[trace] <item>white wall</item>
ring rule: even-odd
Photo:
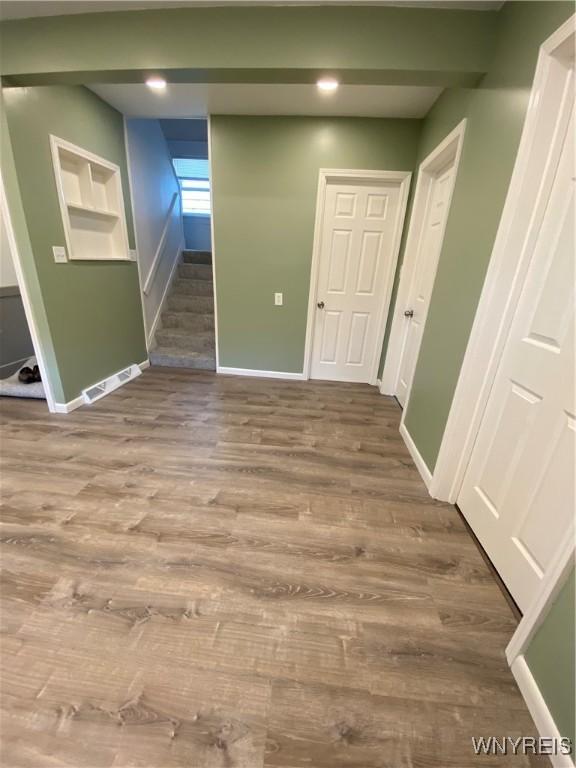
[[[173,196],[179,189],[164,136],[158,121],[149,119],[131,119],[126,122],[128,155],[131,181],[134,217],[140,271],[141,287],[145,284],[157,251],[167,219],[167,215]],[[183,245],[183,235],[179,198],[171,215],[167,236],[158,269],[148,295],[142,294],[147,335],[150,336],[161,308],[161,304],[174,263]]]

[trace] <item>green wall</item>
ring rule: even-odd
[[[515,159],[531,88],[539,46],[574,10],[573,3],[555,2],[510,2],[500,11],[496,54],[488,73],[478,89],[450,89],[444,92],[425,120],[419,150],[419,163],[464,116],[468,121],[459,170],[428,316],[414,378],[405,424],[428,467],[432,470],[435,464],[500,218]]]
[[[319,72],[336,69],[343,82],[410,82],[452,84],[477,82],[491,57],[495,12],[435,9],[356,7],[251,7],[235,8],[227,7],[150,10],[63,16],[3,22],[0,31],[2,36],[1,73],[17,76],[16,84],[31,85],[58,80],[69,83],[141,81],[151,71],[164,71],[171,80],[239,82],[314,82]]]
[[[421,121],[375,119],[212,116],[211,121],[213,205],[220,365],[263,370],[302,372],[318,175],[319,168],[413,170]],[[274,307],[273,295],[277,291],[284,292],[284,307]]]
[[[576,620],[575,601],[575,573],[573,569],[557,598],[552,605],[544,621],[532,639],[525,655],[526,661],[546,702],[561,735],[571,738],[572,744],[576,746],[576,703],[575,624]]]
[[[49,134],[64,138],[121,166],[130,246],[134,248],[134,241],[127,176],[122,116],[84,87],[43,87],[4,89],[3,97],[11,145],[27,233],[20,229],[18,240],[26,271],[38,284],[46,320],[44,335],[48,334],[59,381],[58,399],[70,400],[79,395],[82,389],[132,363],[139,363],[147,358],[143,326],[137,266],[134,262],[72,262],[55,265],[51,249],[53,245],[66,245],[55,183],[49,141]],[[8,191],[12,216],[19,204],[18,191],[13,184]],[[28,237],[30,248],[23,247]]]
[[[64,399],[62,385],[56,360],[44,304],[35,267],[25,214],[22,203],[12,148],[10,141],[3,94],[0,89],[0,155],[2,178],[7,200],[12,228],[17,242],[21,260],[21,265],[28,291],[36,330],[41,344],[55,399],[61,403]]]

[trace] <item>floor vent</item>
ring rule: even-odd
[[[132,365],[112,375],[104,380],[93,385],[83,390],[82,394],[86,403],[92,403],[113,391],[127,382],[135,378],[141,374],[141,368],[137,365]]]

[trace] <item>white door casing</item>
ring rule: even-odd
[[[429,307],[440,255],[462,148],[466,124],[464,119],[425,159],[420,165],[407,242],[382,380],[381,393],[396,396],[401,406],[405,407],[409,396]]]
[[[321,171],[311,286],[308,329],[309,363],[307,374],[316,379],[375,383],[398,253],[410,174],[401,173],[341,171]]]
[[[458,499],[459,505],[522,611],[528,609],[566,536],[574,538],[576,405],[574,338],[575,271],[574,202],[574,118],[569,124],[543,219],[534,245],[529,267]]]
[[[572,16],[541,45],[532,90],[514,168],[479,303],[429,488],[433,498],[455,503],[459,494],[510,326],[529,265],[535,239],[538,235],[549,197],[573,103],[575,35],[576,17]]]
[[[41,342],[40,334],[38,328],[37,313],[44,310],[33,306],[27,282],[25,278],[19,250],[13,225],[3,178],[0,171],[0,213],[7,238],[9,248],[22,300],[24,311],[30,334],[34,351],[44,387],[48,409],[52,413],[56,412],[56,406],[52,373],[48,367],[44,347]]]
[[[403,408],[407,401],[414,373],[433,286],[436,268],[442,244],[442,237],[447,216],[453,183],[453,162],[446,168],[440,171],[430,185],[428,198],[413,280],[405,311],[414,314],[405,316],[407,326],[404,349],[401,360],[396,391],[397,400]]]

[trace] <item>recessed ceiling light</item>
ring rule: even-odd
[[[164,90],[166,87],[166,82],[163,78],[159,77],[151,77],[146,80],[146,85],[150,88],[154,90]]]
[[[333,92],[338,88],[339,84],[337,80],[333,78],[323,78],[317,81],[317,86],[321,91],[326,92]]]

